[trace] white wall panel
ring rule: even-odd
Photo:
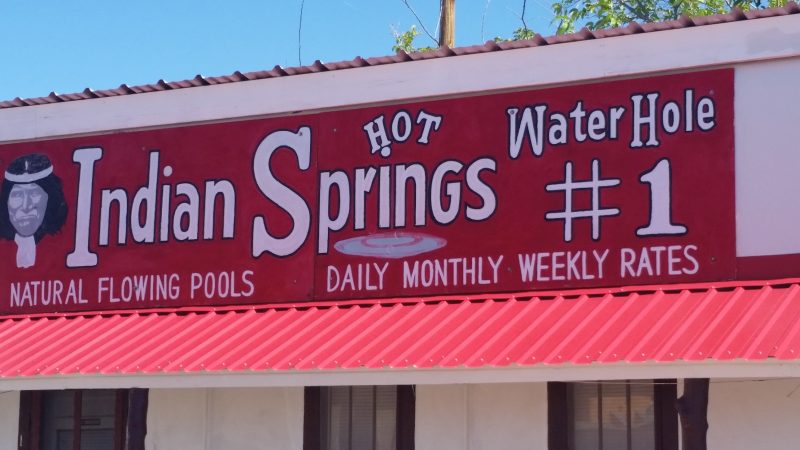
[[[547,449],[547,383],[518,383],[516,384],[488,384],[470,385],[469,389],[468,406],[469,416],[468,425],[470,450],[514,450]]]
[[[145,443],[146,450],[165,450],[206,449],[207,397],[207,389],[150,389],[149,394],[147,420],[147,433]]]
[[[150,391],[147,424],[146,450],[222,449],[231,450],[302,450],[303,388],[228,388],[224,389],[154,389]]]
[[[709,419],[708,444],[709,449],[739,450],[770,449],[793,449],[800,448],[800,436],[798,432],[800,421],[800,377],[794,379],[740,382],[734,381],[713,380],[710,387],[708,421]]]
[[[467,385],[416,385],[416,394],[415,450],[467,450],[467,412],[466,407]]]
[[[207,449],[276,450],[302,450],[304,388],[264,389],[254,389],[212,389],[210,393],[210,402],[208,426],[210,431]]]
[[[19,391],[5,391],[0,393],[0,450],[17,450],[19,414],[19,405],[20,395]]]
[[[422,385],[417,387],[416,450],[518,450],[543,449],[547,447],[547,383],[521,383],[499,384],[452,385]]]
[[[749,256],[800,253],[800,105],[800,89],[797,84],[800,79],[800,59],[737,66],[735,74],[735,100],[737,251],[737,256]]]

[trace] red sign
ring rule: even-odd
[[[731,279],[735,274],[733,126],[733,70],[714,71],[294,116],[14,144],[0,147],[0,162],[5,170],[0,208],[0,312],[9,313],[410,296]]]

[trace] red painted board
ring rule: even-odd
[[[284,302],[489,292],[721,280],[735,278],[733,70],[713,71],[299,115],[0,145],[0,165],[5,169],[0,208],[0,313],[14,313]]]

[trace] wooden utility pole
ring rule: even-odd
[[[439,38],[439,47],[447,46],[451,48],[455,46],[455,0],[441,0],[441,12]]]

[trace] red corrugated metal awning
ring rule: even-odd
[[[765,282],[730,283],[526,293],[499,296],[405,299],[204,309],[152,310],[0,318],[0,378],[76,375],[152,374],[206,372],[314,372],[348,369],[470,368],[625,362],[721,361],[796,360],[800,347],[800,279]]]

